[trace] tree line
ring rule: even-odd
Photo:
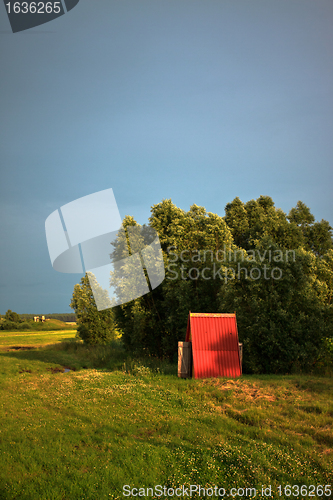
[[[236,312],[240,340],[244,347],[244,371],[252,373],[289,373],[293,370],[310,371],[333,360],[333,255],[332,228],[326,220],[316,221],[309,208],[301,201],[287,214],[275,207],[273,200],[266,195],[244,203],[238,198],[227,204],[224,217],[207,211],[202,207],[193,204],[188,212],[173,205],[172,200],[164,200],[152,207],[148,227],[142,227],[140,249],[150,243],[149,227],[158,233],[163,255],[165,278],[161,284],[149,293],[121,305],[98,312],[87,275],[74,289],[71,305],[76,314],[79,325],[79,333],[86,343],[110,342],[115,335],[120,329],[125,347],[134,354],[158,356],[176,360],[178,340],[185,340],[188,312]],[[124,218],[122,236],[112,243],[113,257],[117,261],[128,253],[128,228],[139,226],[131,215]],[[128,263],[125,258],[111,278],[119,296],[123,295],[126,281],[119,276],[126,276]]]

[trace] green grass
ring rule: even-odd
[[[0,500],[78,500],[123,499],[123,485],[146,488],[161,485],[170,488],[185,485],[217,486],[225,488],[258,488],[257,499],[263,485],[272,485],[273,498],[289,498],[276,493],[278,485],[332,485],[333,455],[333,379],[308,376],[244,376],[238,379],[183,380],[176,376],[177,367],[153,359],[137,360],[127,357],[118,342],[110,346],[88,347],[76,342],[67,342],[26,350],[0,350],[0,385],[1,389],[0,412]],[[63,373],[63,367],[71,368],[70,372]],[[237,498],[255,498],[249,494]],[[290,498],[312,498],[305,496],[292,496]],[[143,498],[165,498],[154,495]],[[191,498],[200,498],[196,493]]]

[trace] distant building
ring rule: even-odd
[[[34,318],[34,322],[45,322],[45,316],[40,316],[42,317],[36,316]]]

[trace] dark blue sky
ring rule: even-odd
[[[9,308],[20,313],[68,312],[74,284],[80,280],[80,275],[65,275],[52,270],[46,243],[44,224],[49,214],[68,202],[103,189],[112,188],[122,217],[130,213],[141,223],[147,222],[151,206],[166,197],[187,211],[192,203],[204,206],[208,211],[224,215],[224,206],[238,195],[244,202],[262,195],[271,196],[277,206],[288,212],[300,199],[309,206],[317,220],[324,218],[333,224],[332,194],[333,180],[333,4],[331,0],[91,0],[80,0],[79,4],[67,14],[51,22],[23,32],[12,34],[4,5],[0,5],[1,76],[0,221],[0,314]]]

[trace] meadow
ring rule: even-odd
[[[192,498],[222,498],[228,496],[236,498],[333,498],[333,399],[333,379],[308,375],[268,376],[243,375],[240,379],[178,379],[176,366],[152,358],[135,359],[124,353],[120,340],[108,346],[87,347],[75,338],[75,329],[55,332],[0,332],[0,500],[83,500],[124,499],[132,493],[145,498],[190,497],[192,484]],[[195,491],[199,485],[206,490]]]
[[[14,349],[26,348],[27,346],[34,347],[38,347],[53,344],[57,342],[69,341],[75,338],[76,330],[70,330],[65,330],[51,331],[25,332],[27,331],[17,332],[10,332],[0,331],[0,349],[5,347]]]

